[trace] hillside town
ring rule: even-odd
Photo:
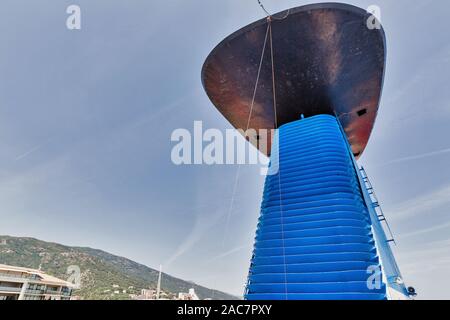
[[[0,300],[82,300],[76,293],[77,286],[68,281],[62,280],[47,274],[41,270],[0,264]],[[117,284],[113,284],[111,289],[105,289],[103,293],[113,299],[120,294],[122,296],[127,294],[131,300],[200,300],[200,299],[193,288],[186,292],[179,292],[177,295],[161,290],[162,272],[160,268],[157,285],[157,289],[141,289],[139,294],[134,294],[135,288],[131,286],[126,289],[121,287]]]

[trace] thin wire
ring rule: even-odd
[[[273,96],[273,101],[274,115],[275,129],[278,129],[277,108],[276,95],[275,77],[274,66],[273,41],[272,30],[272,25],[270,19],[269,21],[269,38],[271,54],[271,68],[272,76]]]
[[[279,18],[274,16],[267,10],[266,9],[264,5],[262,4],[261,0],[257,0],[257,1],[259,5],[266,14],[268,18],[269,17],[274,20],[283,20],[287,18],[290,14],[291,9],[288,9],[286,14],[285,15],[285,16]]]
[[[250,107],[249,115],[247,120],[246,131],[249,129],[251,119],[254,107],[261,71],[264,59],[265,51],[267,45],[267,41],[270,27],[270,24],[268,24],[263,47],[261,57],[257,74],[256,82],[254,88],[252,100]],[[232,195],[230,206],[227,215],[227,221],[226,221],[224,237],[222,243],[222,247],[224,246],[226,238],[228,231],[231,215],[233,209],[235,198],[240,172],[241,164],[239,164],[238,167],[235,178]]]
[[[271,14],[266,10],[264,6],[261,2],[262,1],[258,0],[257,1],[259,5],[266,14],[267,16],[271,16]]]
[[[262,67],[264,60],[265,53],[270,27],[270,23],[268,23],[261,55],[255,84],[249,113],[246,126],[246,132],[249,128],[252,115],[256,98],[257,91],[259,83]],[[234,204],[237,187],[240,175],[241,168],[241,164],[239,164],[236,173],[230,204],[227,215],[226,226],[225,224],[225,229],[222,241],[222,250],[224,247],[226,238],[228,233],[229,225]]]
[[[284,223],[284,217],[282,199],[281,176],[281,159],[279,154],[278,156],[278,184],[279,188],[280,208],[281,231],[282,239],[282,250],[284,271],[285,295],[285,300],[288,300],[287,273],[286,258],[285,246]],[[274,116],[275,128],[277,131],[278,127],[277,111],[276,88],[274,58],[273,41],[272,28],[272,24],[269,18],[269,37],[271,56],[272,81],[273,91],[273,100]],[[280,152],[279,149],[279,144],[278,147],[278,152]],[[278,130],[278,136],[279,132]],[[279,142],[279,136],[278,137]]]
[[[270,28],[270,23],[268,23],[262,52],[260,61],[255,85],[251,104],[250,111],[247,123],[246,130],[248,130],[250,125],[250,122],[256,97],[260,76],[266,48],[268,36],[271,26]]]

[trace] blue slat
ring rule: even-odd
[[[367,270],[370,266],[374,265],[374,262],[366,261],[337,261],[335,262],[315,263],[293,264],[286,265],[281,264],[275,265],[268,265],[254,266],[252,272],[253,270],[253,275],[257,274],[266,273],[281,273],[285,272],[290,273],[300,273],[323,272],[350,271],[357,270]]]
[[[248,294],[246,297],[247,300],[311,300],[318,300],[322,301],[331,300],[386,300],[386,294],[372,293],[326,293],[318,294],[314,293],[298,294],[294,294],[290,293],[286,295],[284,294],[267,294],[261,293],[263,294]]]

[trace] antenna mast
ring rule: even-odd
[[[157,285],[156,300],[159,300],[160,298],[161,285],[162,269],[162,265],[160,265],[158,280]]]

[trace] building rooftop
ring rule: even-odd
[[[49,275],[44,272],[40,270],[28,268],[12,266],[1,264],[0,265],[0,272],[4,271],[9,272],[17,272],[30,275],[30,276],[35,275],[39,276],[39,281],[54,285],[65,286],[71,288],[76,287],[72,283],[59,279],[53,276]]]

